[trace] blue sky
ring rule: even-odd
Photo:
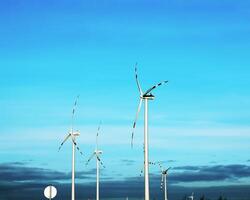
[[[150,158],[154,161],[165,161],[165,166],[202,166],[239,164],[248,165],[250,141],[250,132],[249,121],[250,117],[249,84],[250,62],[248,56],[250,42],[249,35],[249,2],[241,0],[237,1],[194,0],[160,1],[81,1],[77,0],[51,1],[18,1],[17,0],[0,2],[0,63],[1,69],[0,90],[1,124],[0,157],[1,163],[24,162],[27,166],[38,167],[66,172],[70,172],[70,144],[66,143],[61,153],[56,152],[58,147],[69,128],[72,107],[76,96],[80,95],[76,116],[76,126],[81,132],[78,142],[84,154],[84,159],[77,155],[77,171],[89,171],[94,167],[94,163],[86,168],[84,162],[94,148],[95,135],[99,121],[102,120],[103,124],[100,135],[100,144],[104,152],[103,161],[107,167],[103,172],[107,178],[120,179],[139,175],[142,162],[143,117],[141,113],[135,135],[135,149],[130,148],[131,130],[139,98],[134,75],[134,64],[138,62],[139,79],[144,90],[159,81],[167,79],[170,83],[154,91],[156,98],[149,106],[150,118]],[[239,183],[246,184],[248,180],[240,178],[235,180],[226,180],[218,183],[208,182],[204,185],[229,185]],[[134,163],[130,165],[124,164],[124,160],[130,160]],[[152,168],[152,172],[158,173],[158,169]],[[188,183],[179,183],[185,187]]]

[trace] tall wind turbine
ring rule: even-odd
[[[72,187],[71,200],[75,200],[75,146],[79,152],[82,156],[83,154],[82,152],[79,148],[76,142],[76,137],[79,136],[80,136],[80,132],[78,130],[74,130],[73,125],[75,112],[77,104],[77,102],[79,98],[79,96],[77,96],[77,97],[74,104],[72,112],[71,123],[71,127],[69,132],[68,135],[66,135],[65,139],[64,139],[59,148],[58,150],[59,152],[65,142],[70,138],[72,142]]]
[[[161,173],[162,177],[161,182],[161,189],[163,189],[163,184],[164,186],[164,200],[168,200],[168,195],[167,191],[168,193],[167,186],[167,181],[168,171],[172,168],[170,167],[167,169],[166,170],[162,168],[163,167],[159,164],[161,169]]]
[[[138,80],[137,69],[137,65],[136,63],[135,70],[135,76],[137,85],[140,95],[139,97],[140,99],[138,107],[136,114],[135,120],[133,124],[132,138],[131,143],[132,148],[133,146],[133,142],[134,132],[136,125],[136,124],[141,107],[143,100],[144,102],[144,175],[145,193],[145,200],[149,200],[149,168],[148,149],[148,100],[154,100],[154,96],[151,92],[156,88],[168,82],[169,81],[164,81],[157,84],[150,88],[145,92],[143,92],[140,85]]]
[[[98,127],[97,133],[96,136],[96,147],[93,153],[88,160],[86,164],[86,165],[91,161],[93,157],[96,157],[96,200],[99,200],[99,182],[100,168],[99,170],[100,165],[98,164],[100,164],[105,168],[104,164],[103,163],[100,158],[100,155],[103,153],[101,152],[103,151],[99,150],[98,145],[98,139],[100,128],[101,122]]]

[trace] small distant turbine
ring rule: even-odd
[[[168,82],[169,81],[164,81],[157,84],[150,88],[145,92],[143,94],[143,92],[139,83],[138,78],[136,64],[135,69],[135,76],[137,85],[140,95],[140,99],[138,107],[136,114],[135,120],[133,124],[132,138],[131,143],[132,148],[133,146],[133,140],[136,124],[141,107],[142,103],[143,100],[145,105],[144,110],[144,146],[145,144],[144,153],[144,174],[145,194],[145,200],[149,200],[149,168],[148,149],[148,100],[153,100],[155,96],[150,93],[156,88]]]
[[[191,192],[193,193],[189,196],[188,197],[189,200],[194,200],[194,192]]]
[[[75,200],[75,146],[79,152],[82,156],[83,155],[82,151],[81,151],[76,142],[76,137],[79,136],[80,136],[80,132],[78,130],[74,130],[73,128],[73,124],[74,116],[77,104],[77,103],[79,96],[77,96],[76,100],[73,107],[71,121],[71,126],[70,130],[68,134],[63,141],[60,146],[58,150],[59,152],[65,142],[70,138],[71,138],[72,144],[72,191],[71,200]]]
[[[163,190],[163,184],[164,186],[164,200],[168,200],[168,196],[167,181],[168,171],[172,168],[170,167],[167,169],[166,170],[162,168],[161,164],[159,162],[159,164],[161,171],[161,190]]]
[[[91,161],[93,157],[96,157],[96,200],[99,200],[99,175],[100,173],[99,170],[100,172],[99,165],[100,167],[99,163],[105,168],[104,164],[103,163],[100,158],[100,156],[102,153],[102,151],[98,149],[98,139],[100,128],[101,122],[98,127],[97,133],[96,136],[96,146],[95,150],[86,163],[87,166],[90,161]]]

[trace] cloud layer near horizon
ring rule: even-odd
[[[25,163],[15,162],[17,163],[4,163],[0,164],[0,198],[4,200],[32,198],[37,199],[41,199],[43,194],[43,190],[48,184],[52,184],[56,186],[58,190],[58,198],[63,199],[67,199],[70,195],[70,184],[71,174],[47,169],[26,166]],[[179,183],[189,183],[203,181],[211,181],[234,180],[250,177],[250,166],[244,165],[238,165],[233,165],[196,166],[181,166],[173,168],[172,172],[169,176],[169,192],[173,199],[181,198],[181,196],[193,190],[198,191],[199,194],[205,193],[212,197],[219,194],[219,191],[223,191],[224,194],[230,194],[235,191],[239,197],[238,191],[249,190],[249,186],[244,185],[232,186],[225,186],[209,187],[204,186],[199,188],[195,187],[184,187],[175,185]],[[139,177],[129,177],[122,180],[117,180],[105,178],[101,181],[101,193],[103,198],[122,198],[126,196],[137,198],[143,197],[143,178],[138,176]],[[88,180],[92,178],[93,182],[78,183],[76,187],[77,194],[83,198],[93,198],[95,194],[95,185],[94,170],[83,172],[77,172],[76,176],[78,180]],[[159,174],[151,174],[151,192],[152,196],[161,196],[161,192],[159,188],[160,178]],[[244,192],[242,197],[247,197],[248,193]],[[231,188],[239,188],[236,190]]]

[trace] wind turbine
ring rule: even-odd
[[[70,131],[61,144],[58,150],[59,152],[65,142],[70,138],[72,142],[72,187],[71,200],[75,200],[75,146],[79,152],[82,156],[83,154],[82,152],[79,148],[76,142],[76,137],[79,136],[80,136],[80,132],[78,130],[74,130],[73,127],[74,117],[77,104],[79,97],[78,95],[77,97],[72,110],[71,125]]]
[[[134,132],[136,125],[136,124],[141,107],[143,100],[144,102],[144,175],[145,193],[145,200],[149,200],[149,169],[148,150],[148,100],[154,100],[154,96],[151,92],[156,88],[168,82],[169,81],[164,81],[157,84],[150,88],[145,92],[143,94],[143,92],[140,85],[138,80],[137,69],[137,65],[136,63],[135,70],[135,76],[137,85],[140,95],[139,97],[140,99],[138,107],[136,114],[135,120],[133,124],[132,138],[131,143],[132,148],[133,146],[133,142]]]
[[[161,167],[160,162],[159,164],[161,171],[162,178],[161,181],[161,189],[163,189],[163,184],[164,186],[164,200],[168,200],[167,181],[168,171],[172,168],[170,167],[167,169],[166,170],[162,168],[162,165]]]
[[[99,200],[99,173],[100,169],[99,168],[100,164],[105,168],[104,164],[103,163],[100,158],[100,156],[102,153],[102,151],[98,149],[98,139],[100,128],[101,122],[98,127],[98,128],[96,136],[96,146],[95,150],[86,163],[87,166],[90,161],[91,161],[93,157],[96,157],[96,200]]]
[[[193,200],[194,200],[194,192],[192,192],[192,193],[189,197],[188,195],[188,199]]]

